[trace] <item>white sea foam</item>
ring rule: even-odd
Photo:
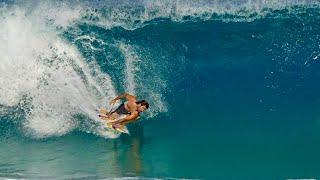
[[[216,0],[201,0],[197,1],[189,0],[158,0],[152,1],[147,0],[143,1],[130,2],[130,5],[126,2],[120,2],[116,5],[114,4],[110,5],[109,1],[99,4],[98,11],[94,8],[92,9],[88,8],[84,16],[86,22],[90,22],[105,28],[112,28],[118,26],[131,30],[145,26],[150,21],[161,18],[167,18],[175,22],[196,21],[204,21],[212,19],[217,19],[228,22],[233,21],[249,22],[266,16],[274,11],[286,9],[290,11],[295,7],[300,6],[312,7],[319,6],[320,2],[316,0],[294,0],[290,1],[284,0],[232,0],[228,1]]]
[[[141,61],[137,54],[134,51],[132,47],[128,44],[121,42],[120,42],[118,46],[125,58],[125,64],[126,86],[126,91],[132,94],[136,94],[136,84],[135,80],[136,78],[135,76],[139,70],[139,65],[137,64],[141,63]]]
[[[252,21],[266,16],[274,11],[286,9],[294,13],[293,9],[298,6],[311,7],[320,7],[320,2],[317,0],[241,0],[231,0],[227,1],[219,0],[157,0],[151,1],[147,0],[133,1],[120,0],[115,3],[111,0],[99,2],[83,1],[55,1],[45,0],[41,1],[33,0],[28,1],[16,0],[14,4],[27,9],[28,13],[32,12],[33,18],[38,20],[38,22],[44,22],[48,24],[53,24],[59,27],[66,28],[71,24],[80,21],[91,23],[107,28],[111,28],[120,26],[126,29],[136,29],[144,26],[150,21],[161,18],[168,18],[175,22],[194,21],[203,21],[211,19],[215,17],[223,21]]]
[[[107,106],[106,102],[116,95],[109,76],[100,72],[98,67],[94,64],[86,64],[75,47],[62,40],[54,31],[50,31],[44,27],[44,23],[38,22],[39,18],[33,19],[33,15],[29,16],[27,12],[17,7],[0,22],[0,39],[1,43],[0,48],[0,104],[7,106],[17,106],[23,98],[28,97],[31,102],[31,106],[26,109],[27,115],[26,120],[23,124],[26,131],[36,137],[40,138],[55,135],[59,136],[67,133],[79,126],[73,116],[81,114],[93,120],[97,120],[95,109],[99,106]],[[104,131],[102,135],[110,137],[114,134]]]

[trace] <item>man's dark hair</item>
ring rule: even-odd
[[[142,106],[146,106],[146,110],[147,109],[149,108],[149,103],[148,102],[144,100],[141,100],[136,102],[137,104],[141,104]]]

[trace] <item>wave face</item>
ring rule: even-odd
[[[87,132],[109,138],[117,135],[102,130],[96,115],[95,108],[103,106],[109,108],[107,102],[117,94],[124,91],[136,94],[141,98],[149,100],[152,108],[146,113],[145,119],[155,118],[160,114],[168,111],[174,102],[167,100],[183,86],[193,86],[190,81],[201,82],[201,73],[189,70],[192,65],[197,65],[200,72],[206,72],[208,67],[221,70],[240,69],[249,66],[257,69],[268,66],[264,71],[264,86],[281,91],[286,87],[279,77],[283,75],[293,77],[298,85],[308,75],[315,71],[320,57],[319,16],[319,2],[310,0],[300,1],[211,1],[142,1],[121,1],[117,3],[110,1],[57,1],[9,1],[1,3],[0,16],[0,55],[1,59],[0,72],[0,117],[16,122],[16,131],[24,136],[39,138],[64,135],[75,130]],[[233,55],[240,56],[235,62]],[[232,56],[229,52],[235,52]],[[206,61],[201,59],[212,59]]]

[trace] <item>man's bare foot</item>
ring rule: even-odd
[[[100,113],[99,113],[98,115],[99,117],[103,117],[107,118],[110,117],[104,114]]]

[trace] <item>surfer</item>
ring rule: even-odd
[[[108,113],[106,112],[100,111],[99,117],[102,119],[112,123],[112,127],[115,129],[121,127],[122,127],[128,123],[132,122],[136,120],[140,117],[140,113],[144,111],[149,108],[149,105],[147,101],[143,100],[141,100],[137,101],[137,98],[133,95],[131,95],[127,93],[123,93],[112,100],[110,101],[110,105],[111,105],[115,104],[118,100],[122,99],[126,100],[125,102],[120,105],[117,109]],[[118,119],[121,115],[126,115],[124,118]]]

